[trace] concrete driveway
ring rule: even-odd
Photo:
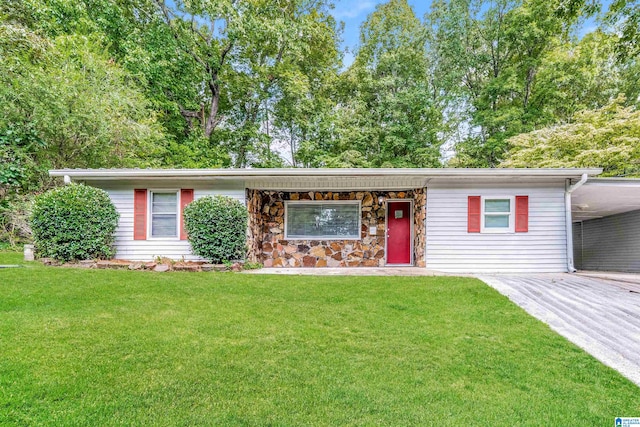
[[[532,274],[528,275],[482,275],[477,277],[493,287],[534,316],[546,323],[554,330],[591,354],[605,364],[615,369],[640,386],[640,293],[636,292],[637,287],[627,282],[569,274]]]

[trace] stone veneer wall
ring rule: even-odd
[[[385,225],[386,203],[379,203],[378,198],[382,196],[385,200],[394,199],[414,199],[414,264],[421,267],[425,267],[425,245],[426,189],[420,188],[403,191],[310,192],[293,192],[271,191],[247,189],[247,205],[249,214],[248,237],[249,254],[248,259],[253,262],[261,262],[266,267],[345,267],[362,266],[375,267],[384,265],[385,251]],[[284,240],[284,202],[288,200],[361,200],[361,240]],[[377,231],[375,235],[369,235],[369,228],[375,226]]]

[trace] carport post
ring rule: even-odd
[[[565,183],[565,214],[566,234],[567,264],[568,272],[571,273],[577,271],[574,266],[573,249],[572,214],[571,193],[584,184],[588,178],[588,174],[584,173],[579,181],[572,185],[571,183],[571,179],[567,179]]]

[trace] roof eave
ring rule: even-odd
[[[568,168],[543,168],[539,169],[517,168],[497,168],[493,169],[483,168],[470,169],[460,168],[422,168],[404,169],[396,168],[374,169],[331,169],[327,168],[305,169],[288,168],[290,169],[58,169],[49,171],[49,175],[53,177],[69,177],[73,179],[88,180],[113,180],[143,178],[148,179],[188,178],[195,179],[220,179],[229,178],[244,179],[278,177],[387,177],[422,177],[426,179],[441,178],[475,179],[480,178],[510,178],[514,177],[523,178],[578,178],[584,174],[595,177],[603,171],[598,168],[572,169]]]

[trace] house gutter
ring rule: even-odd
[[[567,259],[567,266],[568,272],[573,273],[577,271],[574,265],[572,221],[572,207],[571,196],[573,192],[587,182],[588,178],[588,173],[583,173],[580,180],[574,184],[572,184],[570,179],[566,179],[565,190],[565,215],[566,237]]]
[[[175,179],[179,178],[202,179],[225,179],[303,178],[336,177],[340,178],[361,177],[408,177],[454,179],[467,179],[474,180],[479,178],[488,179],[545,179],[568,178],[586,173],[593,175],[600,173],[601,169],[566,169],[560,168],[534,169],[521,168],[517,169],[500,168],[496,169],[482,168],[473,169],[459,168],[384,168],[378,169],[364,168],[360,169],[320,168],[286,168],[284,169],[64,169],[50,170],[49,175],[53,177],[63,177],[67,176],[71,179],[92,180],[131,179]]]

